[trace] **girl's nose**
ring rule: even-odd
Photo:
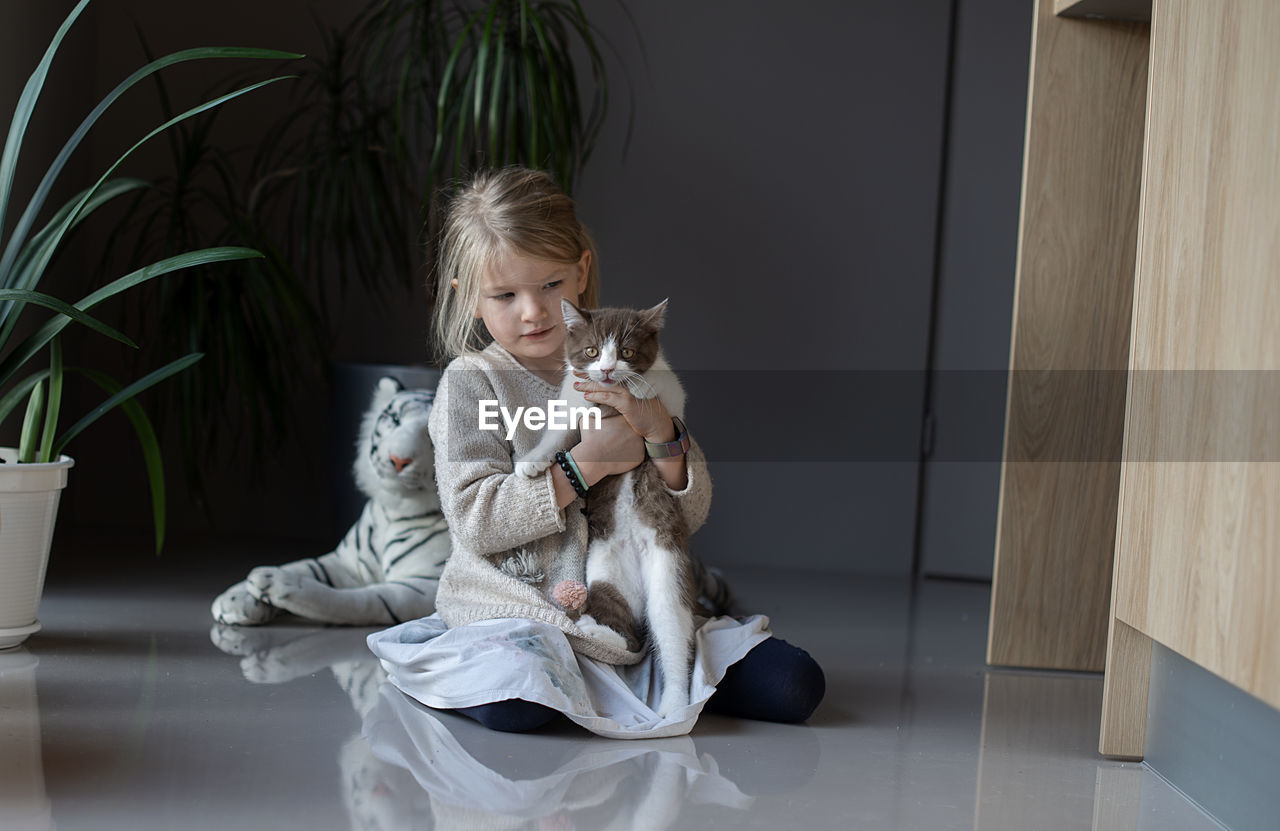
[[[531,299],[524,302],[522,309],[522,319],[526,322],[531,323],[535,323],[539,322],[545,318],[546,314],[541,303],[536,300]]]

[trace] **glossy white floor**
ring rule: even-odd
[[[1144,766],[1103,761],[1095,752],[1101,690],[1099,676],[994,671],[982,663],[989,591],[985,585],[926,582],[913,599],[907,584],[828,575],[731,574],[745,606],[771,614],[776,634],[808,649],[827,670],[828,697],[808,725],[788,726],[704,716],[689,737],[627,743],[595,738],[566,723],[524,737],[496,734],[454,714],[429,711],[379,682],[378,669],[363,646],[364,630],[312,628],[295,622],[227,633],[210,626],[208,602],[233,575],[155,579],[148,585],[51,581],[40,613],[44,630],[0,659],[0,829],[415,829],[419,828],[642,829],[1095,829],[1173,831],[1219,827]]]

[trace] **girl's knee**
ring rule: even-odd
[[[744,659],[730,668],[709,703],[713,711],[755,719],[797,724],[807,720],[821,703],[826,691],[825,675],[819,665],[807,652],[777,638],[771,638],[754,647]]]

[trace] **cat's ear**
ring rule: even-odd
[[[665,317],[665,313],[668,303],[668,299],[665,299],[657,305],[643,312],[641,316],[642,322],[656,331],[662,328]]]
[[[589,322],[589,315],[585,312],[577,307],[567,299],[562,298],[561,307],[562,313],[567,329],[571,331],[584,326]]]

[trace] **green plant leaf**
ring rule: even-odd
[[[80,308],[87,309],[134,286],[173,271],[219,262],[263,257],[262,253],[254,249],[241,246],[222,246],[188,252],[167,258],[135,271],[89,294],[75,305]]]
[[[0,301],[7,301],[20,305],[28,304],[37,305],[57,312],[95,331],[132,348],[137,348],[137,344],[121,332],[63,301],[49,295],[38,292],[14,289],[0,289]]]
[[[81,0],[68,15],[55,34],[41,61],[28,80],[20,97],[10,124],[10,128],[0,160],[0,230],[4,227],[9,199],[17,166],[18,158],[25,133],[53,59],[69,29],[87,5],[88,0]]]
[[[44,227],[27,241],[14,264],[14,270],[23,269],[36,253],[42,250],[57,228],[70,216],[88,192],[88,188],[76,194],[58,210]],[[97,208],[116,197],[132,191],[145,189],[151,187],[150,183],[140,179],[118,178],[107,182],[86,203],[71,228],[75,228]]]
[[[47,251],[43,253],[31,262],[26,273],[16,272],[7,287],[32,288],[39,280],[65,234],[89,200],[127,158],[147,141],[170,127],[249,92],[291,77],[286,76],[256,83],[200,104],[169,120],[148,133],[120,156],[89,190],[81,203],[54,233]]]
[[[19,463],[30,463],[35,461],[37,449],[40,416],[44,401],[45,391],[43,384],[37,384],[32,388],[27,407],[20,435],[18,458]]]
[[[451,103],[463,97],[453,95],[453,82],[470,30],[477,18],[473,15],[456,41],[445,64],[437,98],[436,132],[430,165],[437,171],[444,160],[446,152],[446,135],[454,118],[461,118],[460,108],[450,107]]]
[[[489,94],[489,104],[487,128],[489,139],[488,145],[490,164],[497,164],[501,159],[499,142],[503,132],[500,116],[505,77],[506,59],[507,20],[505,15],[499,20],[499,28],[497,38],[497,51]]]
[[[84,416],[55,441],[53,452],[56,455],[60,454],[68,442],[110,410],[169,377],[188,368],[204,356],[200,353],[195,353],[176,360],[150,373],[125,387]]]
[[[13,285],[7,278],[26,240],[27,236],[65,164],[88,132],[106,110],[129,89],[139,82],[165,68],[188,61],[210,59],[270,59],[289,60],[304,57],[300,54],[266,49],[238,47],[202,47],[179,51],[150,62],[130,75],[113,89],[85,118],[50,165],[11,234],[0,262],[0,282],[7,286]],[[4,203],[0,199],[0,224],[2,224]],[[43,86],[43,75],[39,82]]]
[[[29,395],[32,388],[50,376],[50,370],[41,370],[22,380],[7,391],[4,396],[0,397],[0,422],[4,421],[16,408],[19,403]]]
[[[121,410],[129,419],[140,444],[144,459],[152,501],[152,509],[157,557],[162,550],[166,534],[166,495],[164,469],[160,447],[154,427],[139,403],[133,399],[120,402]],[[123,386],[106,374],[91,369],[75,369],[112,396],[122,393]]]
[[[190,252],[166,259],[130,273],[97,290],[74,304],[78,309],[85,310],[134,286],[176,270],[211,263],[263,256],[255,250],[241,247],[220,247]],[[0,386],[6,384],[12,376],[71,322],[70,317],[60,316],[47,322],[12,350],[0,363]]]
[[[55,236],[56,231],[72,213],[88,191],[79,193],[61,208],[44,228],[31,239],[19,256],[13,272],[24,272],[35,257],[48,254],[51,261],[59,241]],[[149,187],[149,183],[134,179],[115,179],[108,182],[86,202],[84,208],[69,227],[68,231],[75,228],[93,211],[111,199],[129,192]],[[17,321],[12,302],[0,303],[0,343],[7,344]]]
[[[479,42],[476,47],[476,54],[472,64],[474,80],[471,85],[474,87],[473,96],[472,130],[475,142],[479,143],[482,130],[482,114],[484,110],[484,96],[487,88],[486,81],[486,73],[491,47],[493,27],[498,10],[499,4],[495,3],[490,8]]]
[[[40,451],[37,460],[46,463],[54,460],[51,454],[54,436],[60,411],[63,385],[63,360],[60,340],[56,338],[52,341],[51,350],[49,392],[44,424],[41,433]]]

